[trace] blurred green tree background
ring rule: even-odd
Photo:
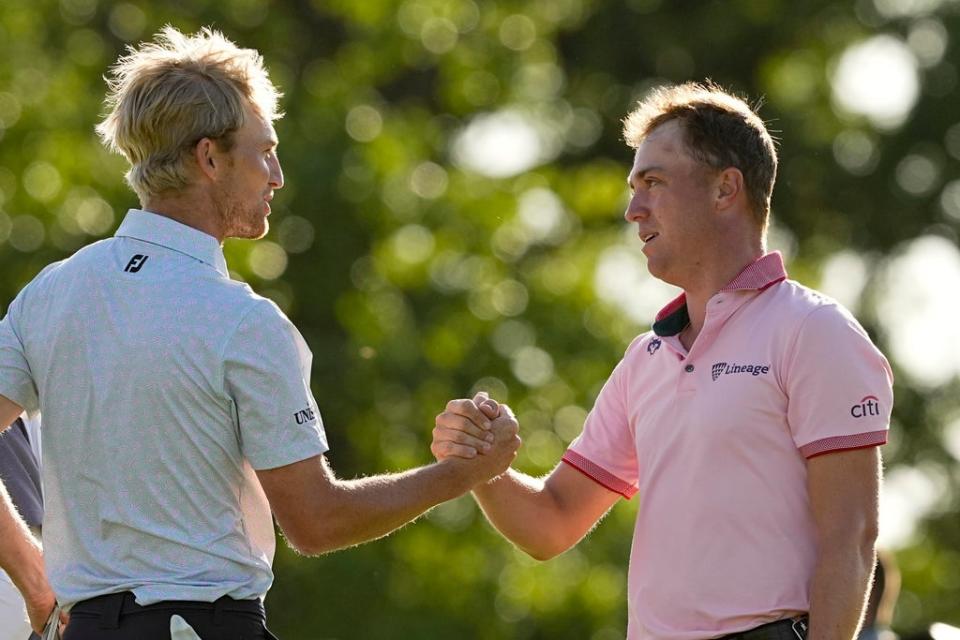
[[[597,392],[632,337],[643,330],[673,292],[647,276],[635,234],[622,220],[631,152],[620,142],[620,118],[657,83],[708,78],[765,102],[760,111],[780,140],[781,170],[775,194],[771,246],[784,252],[792,277],[830,293],[852,308],[893,362],[898,378],[884,502],[884,543],[896,550],[905,583],[895,627],[906,634],[937,620],[960,625],[960,525],[957,513],[960,442],[960,299],[960,258],[955,245],[960,212],[960,90],[957,85],[959,6],[955,0],[715,0],[693,3],[656,0],[127,0],[2,0],[0,27],[0,311],[43,266],[112,231],[136,199],[123,183],[124,161],[102,149],[92,130],[102,112],[103,73],[127,46],[149,38],[167,22],[189,32],[207,24],[262,53],[284,97],[286,116],[277,126],[287,186],[277,194],[269,237],[259,242],[229,241],[225,250],[233,273],[286,310],[314,350],[313,385],[331,443],[330,459],[341,476],[350,477],[426,463],[433,419],[449,399],[484,389],[516,408],[525,442],[516,466],[534,474],[548,471],[577,434]],[[268,605],[273,629],[284,639],[350,638],[616,639],[624,635],[626,567],[636,501],[621,504],[578,548],[545,564],[529,560],[493,533],[471,500],[462,497],[383,541],[316,559],[301,559],[281,544]]]

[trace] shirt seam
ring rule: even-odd
[[[812,441],[798,448],[803,456],[808,460],[818,456],[841,451],[855,450],[885,445],[888,438],[889,429],[885,429],[835,436],[829,436]]]
[[[240,327],[253,312],[261,301],[256,298],[250,302],[248,306],[240,315],[236,323],[232,328],[225,336],[220,348],[218,356],[219,380],[220,378],[221,391],[225,397],[229,397],[226,387],[225,367],[226,351],[230,343],[236,335]],[[239,430],[239,416],[237,413],[237,426]]]
[[[585,456],[573,450],[568,450],[561,459],[563,463],[568,465],[594,482],[615,493],[628,500],[629,500],[637,493],[638,489],[634,486],[608,471]],[[598,477],[599,474],[592,473],[590,469],[585,467],[592,465],[623,485],[622,487],[618,488]],[[574,456],[579,459],[571,459]]]

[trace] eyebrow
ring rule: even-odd
[[[664,171],[663,167],[658,165],[651,165],[638,170],[630,174],[627,179],[627,183],[632,186],[632,182],[634,178],[642,180],[647,173],[659,171]]]

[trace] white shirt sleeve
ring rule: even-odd
[[[38,412],[38,392],[26,357],[26,353],[21,331],[20,312],[26,288],[12,302],[6,315],[0,323],[0,394],[17,403],[29,413]]]
[[[243,454],[255,469],[262,470],[282,466],[324,453],[329,448],[318,409],[310,388],[311,353],[300,333],[274,303],[260,298],[243,318],[236,330],[227,342],[224,357],[224,389],[234,403]]]

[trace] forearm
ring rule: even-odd
[[[564,535],[570,524],[569,519],[563,517],[561,505],[549,489],[544,481],[511,469],[506,473],[491,481],[473,488],[473,494],[488,520],[502,535],[532,557],[542,561],[560,554],[578,541],[585,531],[578,535]]]
[[[839,545],[832,545],[820,551],[811,587],[811,598],[809,640],[851,640],[856,637],[859,630],[875,561],[875,554],[872,541],[862,541]]]
[[[18,589],[25,597],[35,594],[44,593],[48,588],[40,545],[32,536],[28,527],[16,511],[4,486],[0,482],[0,566],[9,576]]]
[[[430,465],[395,474],[386,474],[352,480],[334,480],[327,491],[316,499],[314,517],[310,518],[310,541],[303,545],[305,553],[317,554],[355,545],[382,537],[412,521],[436,505],[466,493],[470,487],[469,476],[460,470],[456,461]]]

